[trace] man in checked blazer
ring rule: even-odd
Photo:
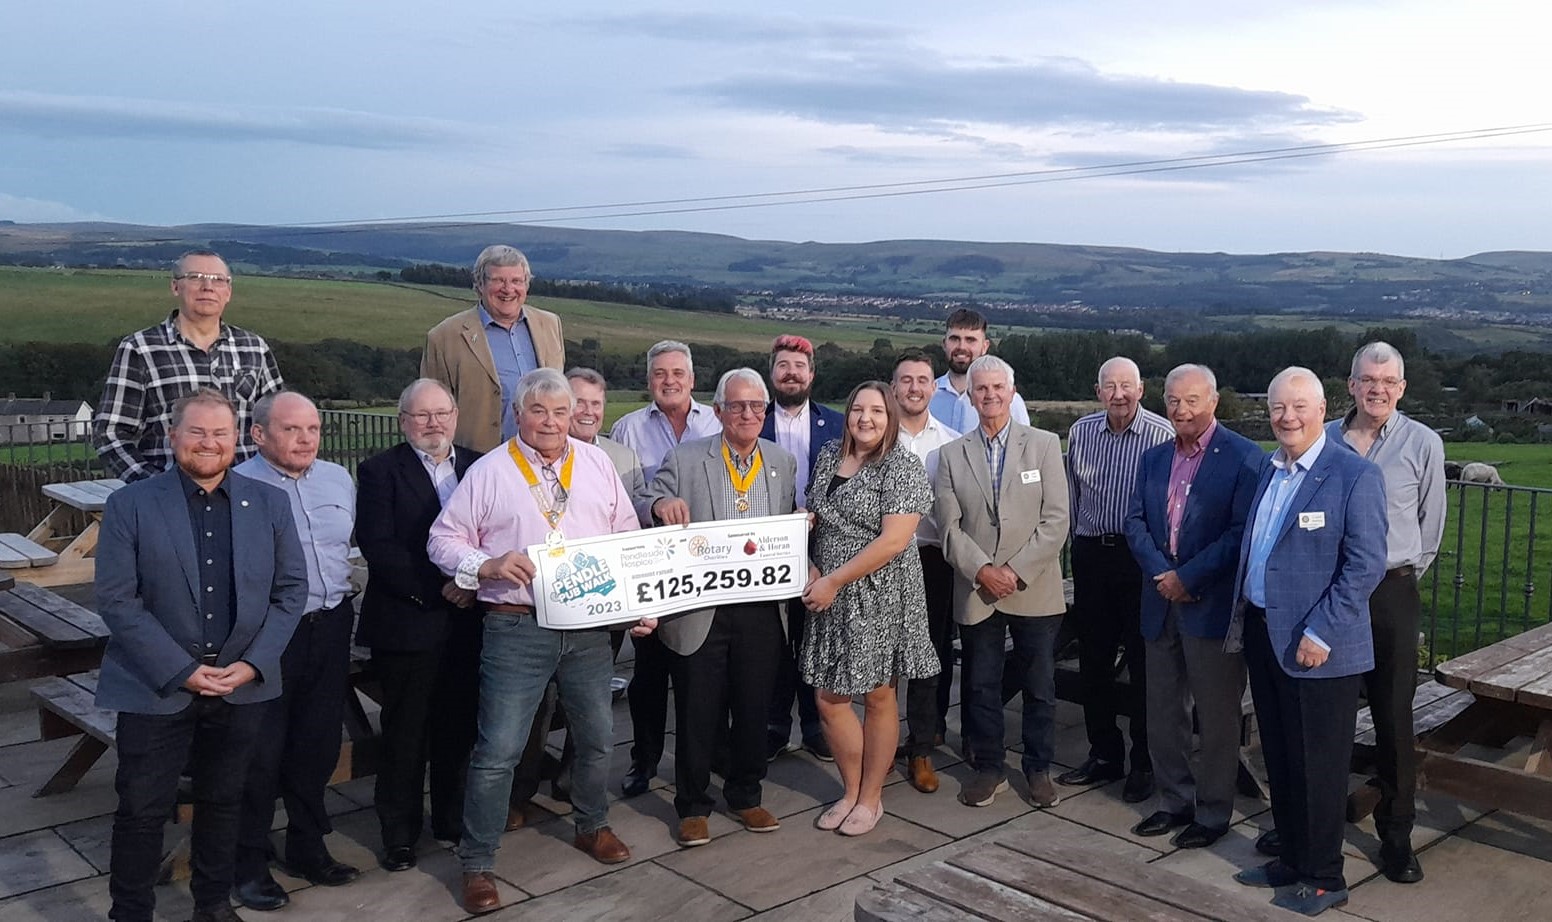
[[[686,848],[710,842],[707,820],[714,802],[707,793],[713,750],[721,726],[730,718],[728,769],[722,791],[730,810],[750,832],[770,832],[780,827],[776,818],[761,805],[761,785],[767,768],[767,712],[786,635],[780,602],[759,602],[700,609],[662,620],[657,632],[670,653],[676,713],[676,809],[680,818],[677,841]],[[724,374],[717,387],[713,405],[723,431],[715,436],[684,442],[667,455],[637,506],[639,517],[669,525],[792,513],[796,504],[795,482],[797,463],[792,454],[759,435],[769,396],[763,377],[750,368],[737,368]],[[729,466],[746,476],[758,460],[760,467],[740,504]]]
[[[429,765],[432,831],[434,838],[457,842],[461,833],[465,774],[475,737],[482,620],[472,608],[473,592],[460,589],[430,561],[427,551],[428,532],[448,496],[480,453],[453,443],[460,413],[450,393],[438,380],[423,378],[411,383],[400,395],[398,420],[405,441],[362,462],[358,471],[356,538],[367,563],[369,578],[360,611],[356,642],[372,650],[372,667],[383,688],[381,763],[376,774],[374,799],[384,846],[382,865],[391,872],[407,870],[416,864],[415,846],[422,830],[426,774]]]
[[[1225,834],[1230,825],[1238,766],[1240,707],[1247,675],[1242,654],[1223,651],[1223,641],[1234,603],[1233,587],[1245,522],[1266,455],[1258,445],[1215,421],[1218,398],[1216,375],[1203,365],[1180,365],[1165,378],[1165,406],[1176,437],[1143,453],[1125,527],[1128,544],[1146,582],[1141,598],[1140,623],[1146,659],[1147,742],[1159,789],[1158,809],[1132,829],[1135,834],[1154,837],[1184,826],[1171,842],[1178,848],[1207,847]],[[1198,714],[1201,744],[1198,768],[1192,769],[1192,706]]]
[[[1273,813],[1281,838],[1280,858],[1234,875],[1244,885],[1283,888],[1272,904],[1311,916],[1347,901],[1342,852],[1347,783],[1361,676],[1374,665],[1368,600],[1386,573],[1387,523],[1384,481],[1378,466],[1328,441],[1323,427],[1326,404],[1320,379],[1310,370],[1295,366],[1280,372],[1268,386],[1269,415],[1279,446],[1263,471],[1244,533],[1225,650],[1244,650],[1269,778]]]
[[[517,433],[511,402],[519,379],[539,367],[564,369],[565,353],[561,321],[557,315],[525,304],[532,273],[524,253],[510,246],[493,245],[480,252],[473,270],[473,285],[481,297],[477,306],[446,318],[429,331],[420,369],[421,376],[438,379],[450,390],[461,408],[454,440],[483,454]]]
[[[941,529],[944,557],[954,570],[953,606],[963,648],[961,711],[965,744],[974,775],[961,790],[960,801],[971,806],[990,806],[998,792],[1007,789],[1001,689],[1006,638],[1010,633],[1022,663],[1024,771],[1034,805],[1052,807],[1060,800],[1048,773],[1054,750],[1054,644],[1065,606],[1059,555],[1067,535],[1069,494],[1058,436],[1011,421],[1015,374],[1005,361],[988,354],[969,366],[971,401],[980,419],[977,429],[941,448],[934,488],[936,518]]]

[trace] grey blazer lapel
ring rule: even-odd
[[[706,502],[713,520],[723,518],[726,513],[721,507],[721,479],[726,477],[721,451],[722,441],[718,439],[713,441],[702,466],[706,477],[704,487],[706,494]]]
[[[982,492],[987,509],[995,515],[996,511],[988,464],[985,459],[984,442],[979,430],[973,430],[973,436],[962,443],[965,463]]]
[[[191,601],[198,603],[198,564],[192,524],[189,516],[187,499],[182,493],[180,477],[175,473],[163,478],[164,496],[158,506],[167,523],[167,535],[182,568]],[[228,478],[239,476],[228,473]],[[234,554],[234,559],[241,559]]]

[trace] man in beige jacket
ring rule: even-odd
[[[961,714],[966,753],[975,773],[965,784],[959,799],[968,806],[989,806],[1006,787],[1001,687],[1007,635],[1012,635],[1017,657],[1027,663],[1019,680],[1023,692],[1022,765],[1034,806],[1051,807],[1060,801],[1048,772],[1054,749],[1054,643],[1065,607],[1059,557],[1067,532],[1069,498],[1059,439],[1053,433],[1012,422],[1010,410],[1015,391],[1013,369],[1001,359],[985,355],[969,367],[971,401],[979,417],[979,427],[941,449],[935,483],[935,514],[941,530],[944,556],[955,572],[953,602],[963,650]]]
[[[486,453],[517,433],[511,402],[518,380],[540,366],[562,370],[566,361],[561,321],[556,314],[525,305],[532,274],[524,253],[507,245],[491,245],[482,251],[473,267],[473,287],[481,296],[477,306],[446,318],[429,332],[419,375],[441,381],[453,394],[460,412],[454,442]]]

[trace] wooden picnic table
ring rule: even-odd
[[[1263,902],[1265,891],[1242,893],[1186,877],[1158,866],[1119,858],[1113,853],[1053,842],[1032,831],[1005,835],[991,843],[904,874],[857,895],[853,916],[859,922],[945,922],[968,919],[1023,920],[1097,920],[1173,922],[1290,922],[1298,916]]]
[[[1420,742],[1419,788],[1441,791],[1464,801],[1552,820],[1552,623],[1505,639],[1487,647],[1440,664],[1434,669],[1438,681],[1452,688],[1470,691],[1474,702]],[[1469,743],[1502,749],[1513,740],[1528,737],[1532,742],[1522,765],[1516,753],[1492,761],[1461,753]]]
[[[81,560],[94,555],[102,513],[109,495],[125,485],[119,478],[42,485],[41,491],[54,505],[42,521],[29,532],[27,538],[39,544],[62,543],[58,551],[61,561],[68,562]],[[88,514],[88,524],[79,534],[71,535],[67,533],[73,510]]]
[[[46,589],[7,578],[8,588],[0,589],[0,683],[53,675],[64,675],[94,668],[99,665],[109,632],[105,623],[94,613]]]

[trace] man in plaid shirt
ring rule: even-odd
[[[166,439],[174,401],[207,385],[229,397],[236,407],[239,437],[237,460],[244,460],[256,452],[250,433],[251,407],[263,396],[284,389],[275,359],[263,337],[223,323],[221,317],[232,295],[232,277],[225,260],[210,250],[195,250],[180,256],[170,288],[179,306],[164,322],[124,337],[116,351],[93,424],[93,444],[110,475],[132,482],[166,470],[173,459]]]

